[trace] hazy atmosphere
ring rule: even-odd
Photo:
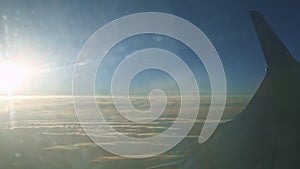
[[[269,27],[258,27],[265,23],[258,12],[252,12],[252,21],[249,13],[250,9],[260,11],[296,60],[300,61],[299,35],[300,25],[300,3],[295,0],[279,1],[255,0],[251,1],[233,0],[226,1],[216,0],[159,0],[89,0],[85,1],[57,0],[46,1],[34,0],[0,0],[0,168],[18,168],[77,169],[90,168],[109,169],[127,168],[154,169],[172,164],[171,168],[185,164],[185,168],[198,168],[199,159],[195,157],[201,157],[201,164],[209,163],[215,166],[230,163],[255,168],[276,168],[274,163],[282,159],[289,164],[290,156],[295,158],[296,150],[291,145],[298,145],[297,139],[299,114],[299,85],[296,62],[292,61],[276,72],[266,61],[268,57],[278,62],[277,54],[283,54],[276,51],[273,58],[263,53],[263,48],[278,46],[278,51],[285,49],[268,29],[264,38],[256,33]],[[109,46],[109,42],[115,40],[119,32],[130,32],[132,27],[113,27],[114,33],[98,36],[99,31],[107,29],[107,25],[117,23],[118,19],[128,15],[150,11],[145,16],[153,16],[158,13],[164,13],[170,18],[168,23],[177,23],[177,21],[192,25],[192,30],[201,30],[204,38],[200,41],[203,46],[206,36],[209,45],[204,57],[209,61],[221,61],[209,69],[225,76],[212,77],[206,64],[192,47],[180,40],[151,30],[165,24],[147,25],[150,20],[144,20],[145,25],[140,25],[141,19],[130,23],[134,26],[145,29],[148,33],[138,34],[121,40],[108,50],[102,51],[105,56],[98,66],[96,49]],[[161,49],[156,51],[176,55],[178,59],[170,59],[162,55],[148,57],[158,58],[155,63],[174,72],[175,76],[166,71],[153,67],[137,72],[132,80],[119,74],[115,87],[113,77],[122,63],[133,63],[120,71],[126,75],[139,66],[148,63],[147,55],[135,56],[136,52],[154,48]],[[188,38],[199,37],[185,30],[184,24],[177,27],[164,27],[166,32],[176,33]],[[95,74],[87,74],[90,67],[96,68]],[[119,87],[127,84],[127,79],[131,80],[128,89]],[[131,62],[131,58],[140,59],[139,62]],[[105,42],[101,44],[94,43],[99,39]],[[146,154],[139,154],[141,150],[148,150]],[[265,38],[267,43],[259,43]],[[97,59],[89,59],[89,54]],[[130,141],[120,140],[128,137]],[[259,158],[255,163],[250,160]],[[113,87],[118,90],[114,94]],[[213,56],[220,56],[216,60]]]

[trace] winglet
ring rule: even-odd
[[[297,64],[297,62],[292,56],[284,45],[269,25],[265,20],[263,16],[257,11],[250,11],[250,15],[252,19],[256,32],[258,37],[269,69],[277,69],[279,68],[293,66],[291,65]]]

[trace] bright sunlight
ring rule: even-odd
[[[7,92],[12,91],[16,89],[22,85],[29,77],[31,72],[29,68],[24,65],[19,64],[15,62],[9,61],[2,61],[4,62],[0,62],[0,91],[3,92]]]

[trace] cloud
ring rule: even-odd
[[[45,150],[75,150],[83,148],[94,147],[98,146],[94,143],[76,143],[78,144],[64,145],[60,145],[50,146],[46,148],[42,149]]]
[[[119,156],[100,156],[95,159],[91,161],[94,162],[102,162],[113,161],[117,160],[115,161],[123,160],[127,160],[130,158]],[[163,155],[159,155],[155,156],[155,158],[162,159],[170,159],[179,158],[183,156],[184,155],[176,154],[161,154]]]

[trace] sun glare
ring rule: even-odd
[[[29,68],[23,65],[19,64],[15,62],[7,61],[2,61],[4,62],[0,62],[0,91],[3,92],[7,92],[12,91],[16,89],[22,85],[26,80],[28,80],[30,73],[31,73]]]

